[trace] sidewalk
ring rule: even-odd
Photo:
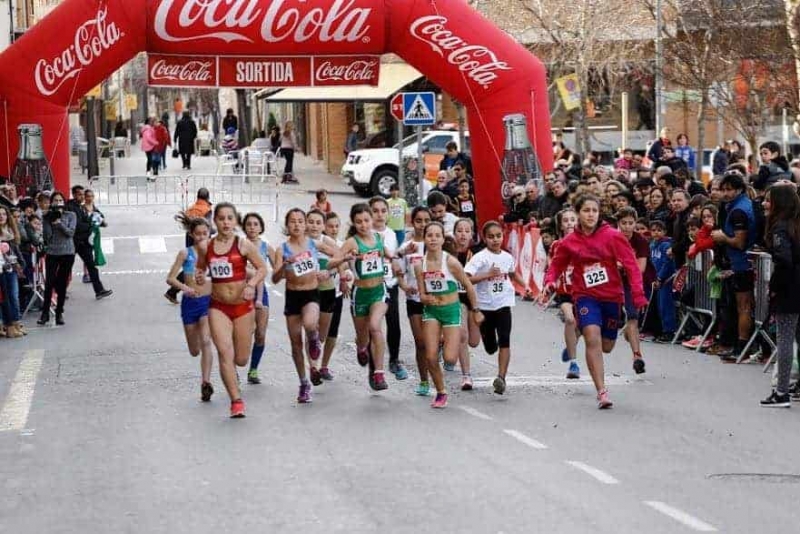
[[[295,175],[300,181],[298,190],[313,193],[319,189],[326,188],[331,194],[344,195],[355,195],[353,189],[344,182],[340,176],[327,173],[323,168],[322,162],[316,162],[306,155],[299,154],[295,156]],[[215,156],[193,157],[191,171],[181,169],[180,158],[174,160],[168,152],[167,169],[159,171],[163,175],[215,175],[217,168],[217,160]],[[131,157],[117,158],[114,162],[116,176],[144,176],[146,165],[146,157],[137,144],[131,147]],[[71,157],[71,185],[88,185],[87,174],[81,172],[77,157]],[[110,174],[109,160],[104,158],[100,162],[100,176],[106,176]],[[279,169],[282,169],[283,161],[279,159]]]

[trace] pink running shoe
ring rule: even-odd
[[[613,405],[609,398],[608,391],[604,389],[598,393],[597,398],[598,404],[598,408],[602,410],[606,409],[610,409]]]
[[[680,344],[686,348],[692,349],[696,349],[700,344],[702,336],[696,336]]]
[[[320,340],[318,334],[316,334],[308,340],[309,347],[308,349],[309,353],[309,356],[312,361],[315,361],[319,359],[321,354],[321,347]]]
[[[437,409],[444,409],[447,405],[448,395],[443,393],[437,393],[435,398],[431,405],[432,408]]]

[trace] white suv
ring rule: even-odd
[[[390,193],[390,187],[398,181],[400,150],[401,145],[403,156],[417,156],[417,136],[413,135],[406,138],[399,144],[391,148],[364,149],[350,152],[340,174],[346,182],[353,187],[356,193],[363,196],[380,195],[388,197]],[[459,133],[455,131],[433,131],[423,132],[422,144],[423,152],[426,157],[426,166],[431,173],[434,162],[438,171],[438,163],[446,152],[446,145],[452,141],[459,145]],[[470,153],[469,133],[465,131],[466,148],[465,152]]]

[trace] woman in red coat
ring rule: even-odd
[[[164,121],[158,121],[155,129],[158,142],[157,149],[161,157],[161,164],[166,171],[167,151],[172,145],[171,137]]]

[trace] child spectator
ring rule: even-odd
[[[702,208],[700,219],[700,227],[688,252],[688,258],[692,259],[699,254],[703,252],[714,248],[714,242],[711,236],[711,232],[715,229],[717,220],[718,212],[717,208],[713,205],[709,204]]]
[[[389,212],[389,217],[387,221],[387,227],[396,233],[397,240],[399,245],[403,243],[405,239],[405,229],[408,223],[410,226],[410,214],[408,205],[406,200],[401,197],[399,185],[395,183],[390,186],[390,197],[387,201]]]
[[[651,238],[649,228],[649,220],[645,217],[641,217],[636,220],[635,232],[644,238],[649,242]]]
[[[661,320],[662,333],[655,341],[659,343],[671,343],[676,330],[676,321],[675,304],[673,296],[673,279],[676,269],[673,259],[668,256],[667,252],[672,246],[672,240],[666,236],[666,226],[663,221],[655,220],[650,223],[650,230],[652,238],[650,245],[650,257],[656,272],[656,279],[653,284],[654,290],[654,295]]]
[[[315,194],[316,200],[311,206],[311,210],[318,210],[326,215],[332,211],[331,205],[328,199],[328,191],[325,189],[318,189]]]

